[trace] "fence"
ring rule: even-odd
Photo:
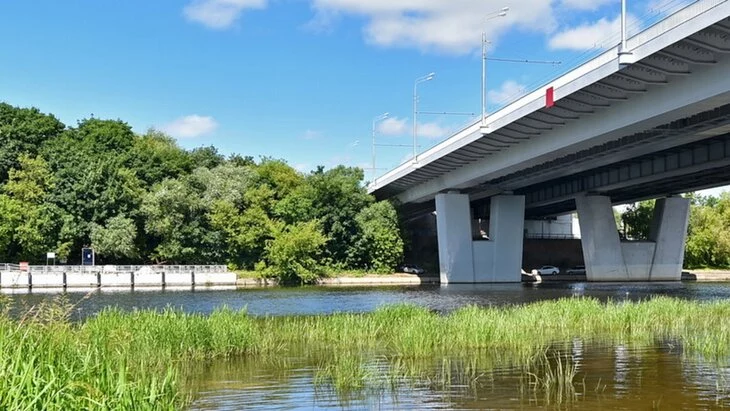
[[[31,265],[28,270],[32,273],[98,273],[96,272],[107,273],[124,272],[185,273],[195,272],[198,273],[219,273],[228,271],[226,265],[103,265],[89,266],[67,265],[58,265],[54,266],[48,265]],[[16,264],[2,264],[0,267],[5,267],[4,271],[19,271],[19,266]]]
[[[236,285],[238,275],[234,272],[228,272],[227,267],[222,265],[173,265],[167,266],[157,265],[153,266],[137,265],[118,266],[114,265],[94,266],[30,266],[22,270],[19,264],[0,263],[0,288],[56,288],[79,287],[152,287],[214,285]]]

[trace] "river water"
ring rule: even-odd
[[[730,299],[730,283],[551,283],[529,284],[497,284],[429,286],[359,287],[334,287],[252,288],[248,289],[224,288],[200,288],[153,289],[139,288],[131,291],[127,288],[106,288],[81,291],[72,291],[67,294],[72,303],[77,303],[75,318],[82,318],[93,314],[106,307],[115,306],[125,310],[173,307],[189,312],[208,314],[224,305],[236,310],[245,308],[254,315],[327,314],[335,312],[369,312],[384,304],[409,303],[421,305],[440,312],[448,312],[467,305],[499,306],[578,296],[594,297],[604,301],[640,300],[660,295],[699,301]],[[31,306],[54,296],[52,291],[39,289],[29,292],[24,289],[13,291],[4,288],[3,292],[15,292],[14,299],[22,305]]]
[[[533,380],[524,368],[500,365],[499,358],[437,358],[410,365],[420,371],[416,377],[394,379],[390,371],[396,366],[393,359],[375,355],[367,365],[370,382],[361,389],[344,394],[325,384],[315,382],[318,364],[308,356],[286,358],[274,363],[254,358],[221,360],[197,365],[191,384],[195,391],[193,410],[283,409],[656,409],[730,409],[730,361],[713,362],[684,355],[682,347],[671,341],[661,341],[649,346],[589,343],[576,339],[549,351],[549,359],[563,358],[575,368],[574,386],[560,389],[541,389],[537,379]],[[510,284],[384,287],[323,287],[240,289],[115,290],[109,289],[68,293],[69,300],[76,304],[74,318],[81,319],[114,305],[125,310],[173,307],[189,312],[208,314],[222,305],[235,309],[246,309],[253,315],[325,314],[336,312],[369,312],[382,305],[406,302],[421,305],[440,312],[448,312],[466,305],[499,306],[575,296],[590,296],[605,301],[639,300],[661,295],[700,301],[730,299],[730,283],[544,283],[540,284]],[[20,292],[12,296],[19,306],[31,306],[54,296],[50,292]]]

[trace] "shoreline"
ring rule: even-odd
[[[397,274],[381,275],[373,274],[360,277],[349,276],[325,278],[320,279],[313,285],[320,286],[377,286],[400,285],[433,285],[440,284],[440,278],[436,276],[419,276],[414,274],[396,273]],[[730,282],[730,270],[693,270],[685,269],[682,273],[681,282]],[[537,276],[530,274],[523,274],[521,283],[554,282],[587,282],[586,275],[572,275],[561,274],[553,276]],[[275,280],[250,278],[239,278],[236,283],[236,288],[253,288],[278,287],[279,285]]]

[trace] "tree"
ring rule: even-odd
[[[201,147],[193,149],[189,154],[193,164],[193,168],[205,167],[210,169],[216,167],[220,165],[224,162],[224,157],[218,153],[217,149],[211,145],[207,147]]]
[[[52,115],[41,113],[37,108],[24,108],[14,107],[4,103],[0,103],[0,183],[5,182],[10,169],[18,169],[20,165],[18,158],[22,154],[32,157],[37,155],[43,143],[60,135],[66,126]]]
[[[142,214],[145,218],[145,232],[150,236],[149,240],[152,246],[151,258],[156,261],[163,262],[185,264],[208,264],[223,261],[223,246],[221,233],[212,229],[207,215],[209,210],[201,199],[201,193],[184,180],[168,179],[154,186],[150,192],[144,197],[141,209]]]
[[[392,204],[386,201],[382,201],[373,204],[359,212],[356,218],[361,234],[357,240],[353,249],[357,255],[352,256],[351,260],[360,261],[362,267],[379,272],[391,272],[403,259],[404,244],[400,234],[398,217],[395,209]]]
[[[131,148],[128,153],[125,165],[136,173],[137,177],[148,187],[165,179],[178,177],[190,173],[193,167],[193,161],[189,154],[178,146],[174,139],[161,132],[152,129],[145,134],[135,138]]]
[[[56,182],[47,200],[63,211],[63,226],[59,240],[59,250],[78,251],[85,244],[89,244],[92,225],[105,225],[108,219],[121,214],[133,219],[140,229],[143,225],[139,216],[139,210],[144,192],[144,185],[137,176],[136,172],[128,167],[129,151],[133,146],[135,137],[128,125],[120,121],[92,119],[80,122],[78,128],[67,130],[57,138],[47,141],[41,151],[44,157],[48,160]]]
[[[716,267],[726,267],[730,265],[730,195],[723,193],[719,199],[697,202],[697,205],[691,206],[687,241],[685,251],[685,264],[691,267],[705,266]]]
[[[284,227],[280,225],[275,231],[273,239],[266,241],[266,267],[264,271],[266,276],[278,278],[281,283],[312,283],[320,276],[323,270],[320,260],[322,251],[327,239],[320,229],[317,221],[311,221]]]
[[[27,155],[20,155],[19,160],[19,169],[10,169],[9,178],[0,195],[0,245],[4,245],[7,260],[22,260],[34,262],[43,261],[46,252],[54,250],[59,223],[58,219],[59,211],[54,205],[47,202],[48,191],[54,187],[54,180],[46,162],[40,157],[33,158]]]
[[[627,210],[623,213],[622,218],[627,237],[633,239],[637,239],[645,240],[649,238],[654,212],[654,200],[648,200],[630,205]]]
[[[135,136],[130,126],[126,123],[120,120],[105,120],[92,118],[79,121],[78,125],[75,130],[78,138],[83,141],[85,146],[89,148],[92,152],[103,155],[107,153],[123,153],[129,150],[133,144]]]
[[[278,226],[266,213],[262,208],[254,206],[247,208],[241,212],[235,205],[227,201],[221,200],[214,204],[210,214],[212,228],[219,231],[223,234],[223,241],[226,245],[226,262],[230,265],[243,268],[252,269],[257,262],[262,261],[265,250],[265,245],[268,240],[272,239],[275,231]]]
[[[105,226],[93,224],[91,230],[91,243],[96,253],[103,261],[110,262],[121,260],[125,260],[130,261],[138,256],[138,251],[135,244],[135,240],[137,236],[137,229],[133,220],[122,214],[109,218]]]
[[[352,261],[352,256],[357,254],[352,248],[360,234],[359,227],[355,218],[358,213],[373,202],[373,198],[365,190],[361,185],[363,174],[362,169],[341,166],[325,171],[322,166],[306,177],[304,185],[294,190],[277,205],[276,212],[287,222],[316,220],[320,222],[324,233],[329,239],[325,253],[330,263],[345,266],[357,265],[358,261]]]

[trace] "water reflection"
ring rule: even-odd
[[[687,283],[675,282],[671,283],[556,283],[528,284],[497,284],[429,286],[373,287],[321,287],[246,289],[211,289],[202,287],[175,289],[120,289],[70,290],[67,295],[72,303],[77,303],[76,319],[91,315],[108,306],[115,306],[125,310],[172,307],[191,312],[207,314],[224,305],[234,309],[246,309],[252,314],[263,315],[329,314],[335,312],[369,312],[384,304],[409,303],[421,305],[440,312],[449,312],[466,305],[499,306],[578,296],[594,297],[603,300],[641,300],[657,295],[662,295],[701,301],[730,298],[730,283]],[[15,301],[31,306],[54,296],[40,289],[21,293],[17,289],[12,297]]]
[[[669,344],[661,343],[648,347],[625,345],[590,344],[573,341],[560,348],[550,350],[543,361],[507,367],[500,359],[476,356],[468,358],[440,358],[418,361],[375,357],[368,365],[368,384],[361,389],[349,394],[338,393],[332,386],[317,384],[317,362],[304,358],[291,358],[279,363],[251,358],[207,363],[196,370],[196,378],[191,382],[197,393],[192,410],[276,409],[533,409],[556,408],[587,409],[709,409],[730,407],[730,368],[685,358]],[[544,386],[541,381],[548,373],[556,371],[556,359],[572,358],[575,371],[572,387]]]

